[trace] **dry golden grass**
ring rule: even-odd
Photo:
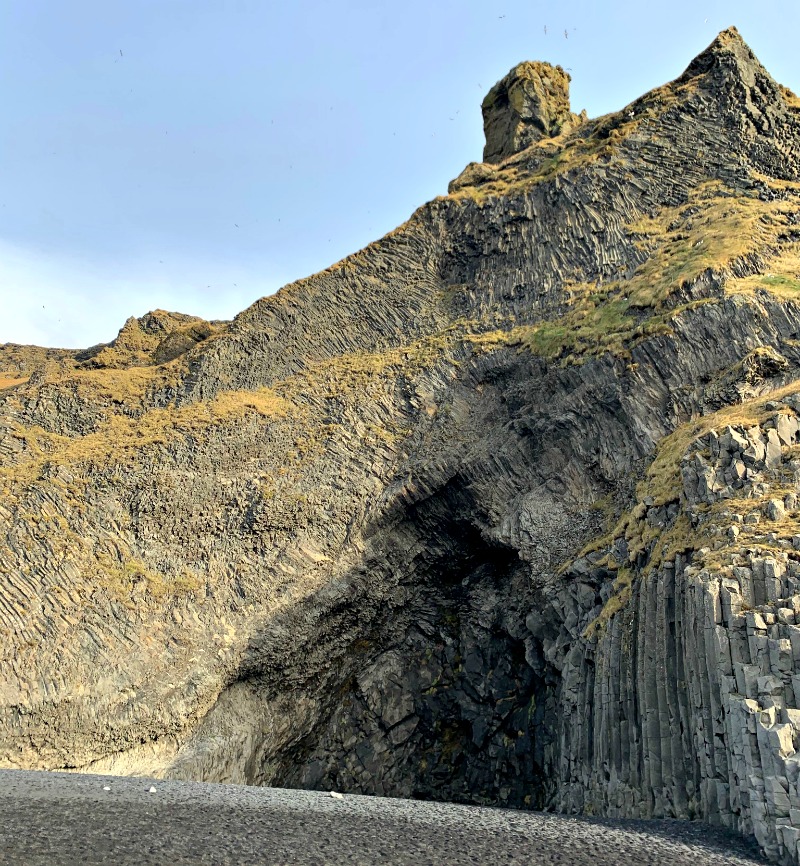
[[[88,361],[89,366],[111,369],[147,366],[156,363],[156,351],[167,336],[175,339],[182,334],[187,336],[186,345],[188,349],[195,342],[209,338],[227,328],[225,324],[213,325],[197,317],[190,317],[161,310],[154,310],[148,315],[161,325],[161,330],[147,331],[138,319],[132,317],[126,321],[113,343],[104,347]]]
[[[179,362],[174,362],[174,365],[162,367],[132,367],[128,369],[111,368],[101,369],[79,369],[65,377],[59,377],[58,381],[60,385],[73,390],[78,397],[102,405],[110,403],[125,404],[130,408],[134,408],[142,404],[148,392],[155,389],[178,384],[182,367],[177,366]]]
[[[800,97],[787,87],[779,85],[783,97],[789,106],[796,109],[800,109]]]
[[[660,442],[654,459],[647,471],[645,479],[638,485],[637,494],[640,498],[651,496],[656,505],[675,500],[681,488],[680,461],[693,441],[713,429],[722,431],[728,426],[741,426],[746,428],[759,424],[773,413],[764,407],[767,401],[780,401],[783,397],[800,392],[800,385],[795,382],[753,400],[726,407],[708,415],[695,419],[683,425]]]
[[[641,219],[629,226],[630,231],[639,238],[639,242],[649,253],[648,258],[625,285],[632,307],[647,308],[658,307],[676,288],[695,279],[707,270],[724,271],[735,261],[753,252],[763,253],[773,248],[786,223],[786,213],[792,209],[792,203],[763,201],[740,191],[732,192],[718,182],[708,182],[697,187],[686,204],[675,208],[665,208],[656,217]]]
[[[764,290],[785,300],[800,300],[800,245],[794,244],[783,249],[775,258],[770,260],[768,273],[755,275],[744,278],[730,281],[726,286],[726,292],[733,294],[750,294],[758,290]]]
[[[610,159],[614,153],[612,142],[606,139],[586,138],[574,135],[564,134],[532,144],[525,150],[492,167],[491,175],[487,175],[474,185],[466,185],[449,194],[452,199],[472,199],[480,203],[492,198],[520,192],[553,179],[557,176],[586,166],[602,158]]]
[[[81,437],[68,437],[49,432],[39,427],[12,427],[11,434],[27,444],[27,458],[15,465],[0,467],[0,479],[7,487],[16,483],[28,484],[38,478],[46,463],[75,467],[89,465],[104,468],[127,463],[140,449],[167,444],[191,434],[197,435],[214,426],[235,423],[249,412],[275,419],[287,418],[296,410],[292,404],[268,388],[253,392],[222,392],[215,399],[180,407],[152,408],[137,419],[120,414],[112,414],[93,432]]]
[[[201,577],[187,568],[172,576],[166,575],[148,566],[143,560],[133,557],[125,557],[119,562],[106,553],[99,553],[86,568],[84,578],[89,584],[101,587],[112,597],[120,601],[131,609],[136,605],[132,597],[135,592],[147,593],[152,601],[159,603],[184,595],[198,591],[202,586],[203,581]]]
[[[33,372],[43,370],[48,366],[66,368],[74,365],[73,353],[68,350],[47,348],[35,346],[8,343],[0,345],[0,370],[4,371],[0,375],[29,375]]]
[[[401,373],[408,375],[413,374],[436,363],[462,342],[467,341],[477,346],[492,347],[507,344],[507,340],[498,331],[491,334],[474,334],[469,331],[473,324],[465,320],[459,320],[440,332],[422,338],[409,344],[379,352],[362,352],[344,353],[331,358],[309,361],[305,369],[276,386],[277,391],[288,398],[300,394],[314,393],[324,395],[348,392],[358,395],[370,382]]]
[[[613,586],[613,592],[602,608],[598,616],[587,625],[583,633],[584,638],[590,639],[601,636],[607,627],[614,615],[626,607],[632,596],[633,582],[633,571],[628,567],[623,567],[618,570]]]
[[[24,384],[28,381],[30,377],[16,374],[4,373],[0,372],[0,390],[10,388]]]

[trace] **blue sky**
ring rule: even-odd
[[[776,80],[800,91],[799,2],[704,2],[636,3],[409,0],[404,4],[193,0],[0,0],[0,340],[77,348],[111,340],[127,317],[160,307],[215,318],[229,318],[261,296],[348,255],[401,223],[423,202],[442,193],[467,162],[480,159],[483,143],[480,102],[490,86],[520,60],[539,59],[562,64],[572,75],[572,106],[595,116],[617,109],[647,90],[677,76],[720,30],[734,23]]]

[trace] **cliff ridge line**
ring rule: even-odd
[[[252,305],[227,324],[158,311],[125,323],[115,341],[84,353],[0,346],[0,459],[0,764],[323,789],[620,816],[701,819],[754,837],[775,862],[798,863],[800,784],[800,552],[800,128],[796,99],[764,72],[735,31],[725,31],[679,78],[603,118],[575,120],[557,68],[532,63],[491,100],[492,134],[523,148],[466,169],[449,194],[425,204],[402,226],[355,254]]]

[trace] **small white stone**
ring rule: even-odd
[[[103,789],[105,791],[109,791],[111,790],[110,786],[104,786]]]
[[[148,793],[156,793],[156,788],[153,786],[152,785],[149,789]]]
[[[331,797],[337,799],[344,799],[343,794],[340,793],[335,791],[331,791],[330,794]]]

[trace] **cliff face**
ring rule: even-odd
[[[565,81],[542,63],[519,66],[487,96],[487,155],[393,233],[327,270],[257,302],[227,324],[162,313],[127,322],[115,343],[77,353],[0,347],[0,765],[11,767],[69,768],[378,793],[614,815],[699,818],[755,834],[772,858],[796,863],[800,827],[800,526],[797,497],[800,445],[800,102],[766,73],[735,30],[728,30],[677,79],[612,115],[590,121],[569,112]]]

